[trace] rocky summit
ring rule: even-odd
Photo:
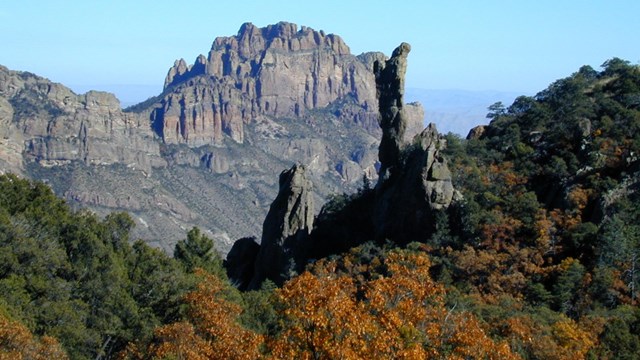
[[[119,102],[112,94],[94,91],[79,95],[64,86],[30,73],[0,68],[0,170],[45,181],[74,207],[90,209],[99,214],[122,210],[130,212],[136,222],[135,235],[170,252],[177,241],[194,225],[215,239],[220,250],[227,253],[234,239],[261,234],[261,223],[278,191],[277,174],[295,164],[304,164],[305,177],[314,183],[310,196],[321,205],[331,193],[355,190],[365,178],[375,181],[379,165],[377,151],[381,131],[378,125],[378,102],[373,64],[387,61],[384,54],[377,52],[354,55],[339,36],[284,22],[260,28],[250,23],[242,25],[237,35],[216,38],[208,54],[198,56],[192,65],[180,59],[169,69],[162,94],[122,111]],[[424,113],[420,104],[405,104],[406,139],[421,131]]]
[[[370,70],[371,60],[385,57],[380,53],[371,53],[357,57],[351,54],[348,47],[339,36],[303,27],[299,30],[296,24],[282,22],[261,29],[250,23],[243,24],[236,36],[216,38],[207,57],[199,55],[193,65],[188,66],[183,59],[177,60],[165,79],[165,95],[161,101],[161,107],[153,111],[153,124],[165,143],[183,143],[198,145],[221,142],[223,133],[241,144],[244,140],[244,127],[258,116],[285,117],[302,117],[310,110],[324,108],[338,100],[350,102],[355,107],[343,115],[371,130],[376,128],[375,91],[373,76]]]

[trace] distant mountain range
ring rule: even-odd
[[[442,133],[450,132],[466,136],[470,129],[478,125],[486,125],[489,121],[486,117],[488,107],[499,101],[508,106],[512,103],[515,98],[521,95],[528,95],[522,93],[485,90],[486,91],[458,90],[408,88],[406,92],[406,102],[416,101],[421,103],[425,110],[425,124],[434,123]]]

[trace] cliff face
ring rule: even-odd
[[[65,87],[29,73],[12,71],[0,66],[0,123],[2,158],[8,165],[7,170],[21,173],[24,169],[23,157],[26,162],[35,162],[43,166],[53,166],[77,161],[90,165],[107,165],[117,163],[122,163],[148,172],[154,167],[167,165],[159,153],[159,145],[147,123],[132,115],[121,111],[119,102],[112,94],[93,91],[78,96]]]
[[[185,143],[196,146],[221,142],[223,133],[240,143],[244,141],[244,129],[247,123],[261,115],[279,118],[300,118],[305,116],[309,110],[324,108],[337,101],[349,102],[355,105],[344,117],[357,122],[371,131],[376,132],[376,109],[375,84],[371,70],[372,62],[385,56],[380,53],[369,53],[357,57],[351,54],[349,48],[339,36],[303,27],[299,30],[296,24],[282,22],[263,28],[259,28],[250,23],[243,24],[236,36],[216,38],[207,57],[200,54],[193,65],[188,66],[184,60],[178,60],[168,72],[165,82],[166,94],[153,115],[154,127],[166,143]]]

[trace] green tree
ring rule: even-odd
[[[202,234],[199,228],[195,227],[188,232],[186,239],[181,240],[175,245],[174,254],[174,258],[183,264],[190,273],[196,268],[201,268],[221,278],[226,278],[226,273],[222,265],[222,258],[214,247],[213,240]]]

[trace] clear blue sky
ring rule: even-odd
[[[577,0],[499,1],[493,0],[353,1],[345,0],[301,1],[162,1],[113,0],[109,1],[42,0],[7,1],[0,8],[0,64],[16,70],[26,70],[78,89],[89,86],[107,89],[116,85],[133,85],[159,92],[168,69],[176,58],[184,58],[191,64],[198,54],[207,54],[214,37],[235,35],[243,22],[252,22],[261,27],[284,20],[340,35],[355,54],[367,51],[382,51],[388,55],[401,41],[410,42],[412,49],[406,85],[416,88],[514,91],[532,94],[545,88],[550,82],[570,74],[586,63],[596,68],[607,59],[617,56],[637,64],[640,60],[640,0]]]

